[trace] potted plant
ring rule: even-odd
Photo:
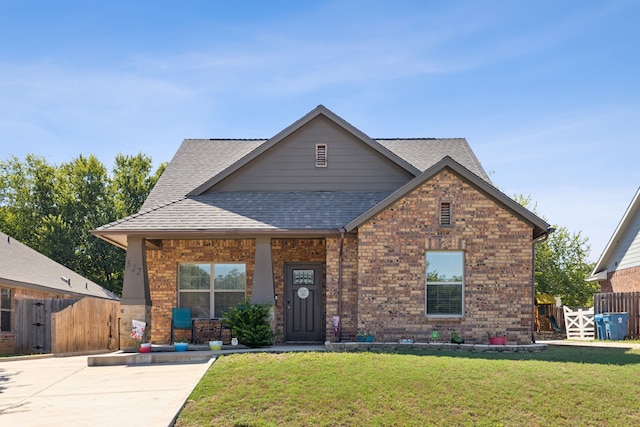
[[[188,347],[188,343],[187,340],[178,340],[174,342],[174,348],[176,352],[182,352],[187,351]]]
[[[217,351],[222,349],[223,343],[224,342],[217,340],[213,340],[215,341],[209,341],[209,345],[211,350],[213,351]]]
[[[140,353],[150,353],[151,351],[151,343],[140,343],[139,350]]]
[[[360,342],[373,342],[374,337],[373,334],[368,331],[364,332],[359,332],[357,335],[357,341]]]
[[[488,335],[489,343],[491,345],[506,345],[506,334],[499,332],[493,335],[490,333],[486,334]]]
[[[451,343],[458,344],[464,344],[464,339],[458,334],[454,331],[451,335]]]

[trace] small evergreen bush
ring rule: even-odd
[[[270,314],[271,304],[251,304],[247,298],[244,302],[223,313],[223,319],[232,330],[233,336],[237,338],[240,343],[253,348],[273,345],[274,339],[274,333],[269,322]]]

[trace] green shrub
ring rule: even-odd
[[[237,338],[240,343],[249,347],[260,347],[273,345],[274,337],[274,333],[269,322],[270,314],[271,304],[251,304],[248,299],[243,302],[223,313],[224,320],[232,330],[232,334]]]

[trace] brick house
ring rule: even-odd
[[[319,106],[268,140],[184,140],[139,213],[99,228],[92,233],[128,251],[122,300],[121,341],[126,339],[131,318],[145,318],[151,325],[151,342],[169,342],[171,307],[191,307],[193,319],[219,317],[226,308],[248,296],[253,302],[274,303],[274,326],[278,343],[354,340],[358,331],[371,331],[377,341],[396,341],[405,337],[425,342],[435,328],[445,339],[454,330],[472,344],[486,342],[487,332],[506,332],[511,343],[531,343],[533,328],[533,254],[535,242],[549,234],[549,225],[494,187],[465,139],[372,139],[324,107]],[[334,330],[334,315],[339,317],[339,331]]]
[[[640,292],[640,189],[638,189],[630,204],[597,262],[588,281],[599,281],[602,293],[615,292]]]
[[[5,234],[0,231],[0,354],[4,355],[16,353],[16,331],[27,333],[26,329],[34,327],[32,318],[27,324],[18,324],[19,319],[23,318],[17,311],[18,301],[25,300],[68,299],[75,300],[86,297],[116,300],[119,299],[106,289]],[[46,327],[50,326],[45,318]]]

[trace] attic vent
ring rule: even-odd
[[[444,202],[440,204],[440,221],[439,221],[441,226],[450,226],[451,224],[451,203],[447,202]]]
[[[315,147],[316,158],[315,165],[317,167],[327,167],[327,144],[316,144]]]

